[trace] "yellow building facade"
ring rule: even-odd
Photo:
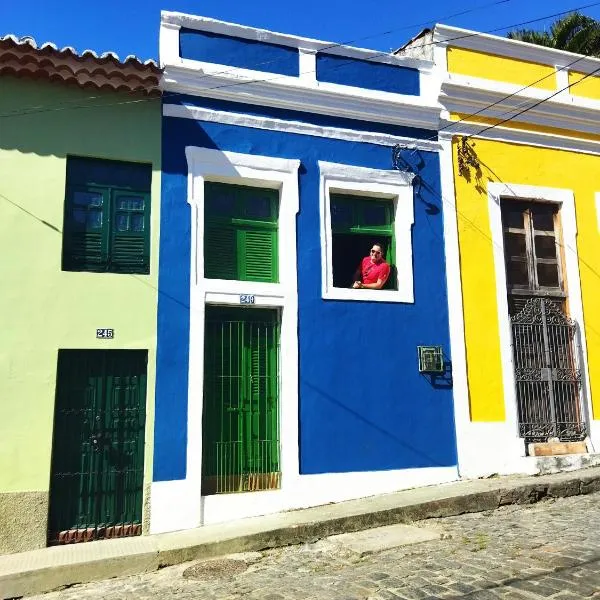
[[[443,197],[459,464],[462,476],[481,476],[493,473],[528,472],[594,463],[600,444],[600,60],[446,26],[437,26],[410,44],[406,51],[433,59],[439,76],[440,102],[444,108],[440,130]],[[534,455],[541,452],[564,456],[542,461]]]

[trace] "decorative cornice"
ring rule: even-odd
[[[443,142],[461,136],[471,136],[476,139],[480,139],[559,150],[595,155],[600,155],[600,141],[591,140],[555,134],[498,126],[481,133],[486,126],[481,124],[471,123],[464,121],[459,122],[447,120],[443,120],[440,125],[439,140]]]
[[[545,47],[507,38],[460,28],[437,24],[434,29],[432,43],[468,49],[488,54],[492,54],[524,61],[559,67],[565,67],[577,61],[572,69],[584,73],[589,73],[600,68],[600,58],[583,57],[574,53]]]
[[[170,65],[165,67],[162,83],[164,90],[238,102],[323,114],[359,120],[391,124],[414,128],[437,129],[440,111],[440,104],[425,104],[422,97],[395,94],[327,83],[308,84],[297,78],[282,76],[271,77],[267,74],[194,61],[184,60],[181,65]]]
[[[183,27],[196,30],[263,42],[318,52],[323,51],[327,53],[353,58],[418,69],[430,69],[433,64],[429,61],[408,57],[340,44],[298,36],[290,35],[218,20],[202,16],[196,16],[183,13],[163,11],[161,15],[161,25]]]
[[[440,100],[446,110],[452,113],[469,114],[482,111],[479,116],[483,118],[500,119],[506,118],[543,100],[542,103],[516,117],[516,121],[533,124],[538,126],[561,129],[568,131],[577,131],[588,134],[600,134],[600,101],[571,96],[565,92],[550,98],[552,92],[530,88],[520,91],[524,87],[499,82],[451,74],[442,84]],[[499,104],[490,107],[494,102]]]
[[[436,152],[440,150],[440,143],[430,140],[391,135],[383,133],[317,125],[303,122],[251,115],[227,111],[219,111],[201,107],[173,104],[163,104],[163,115],[169,117],[193,119],[202,121],[213,122],[245,127],[335,139],[359,143],[366,143],[392,147],[398,145],[421,150]]]

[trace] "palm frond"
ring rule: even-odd
[[[542,46],[553,47],[553,41],[550,35],[546,32],[541,32],[533,30],[520,29],[508,33],[508,38]]]

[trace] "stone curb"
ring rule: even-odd
[[[180,543],[161,543],[161,536],[143,536],[132,543],[122,540],[95,543],[112,550],[107,557],[98,552],[80,552],[82,556],[63,558],[54,564],[37,565],[29,555],[52,552],[56,547],[0,558],[0,598],[6,600],[50,591],[73,585],[114,577],[144,573],[191,560],[207,559],[232,553],[262,550],[289,545],[312,542],[328,536],[388,525],[497,509],[502,506],[514,504],[533,504],[545,499],[565,497],[600,492],[600,468],[592,468],[578,472],[511,480],[508,486],[500,480],[489,482],[490,489],[411,503],[404,502],[390,508],[368,510],[373,499],[362,499],[363,508],[343,516],[335,516],[335,507],[343,507],[344,503],[330,507],[322,518],[303,519],[303,513],[314,515],[315,509],[297,510],[292,523],[282,526],[267,525],[264,529],[239,535],[232,533],[223,535],[216,539],[200,542],[182,538]],[[23,555],[23,568],[2,568],[3,559],[11,558],[13,563]],[[124,542],[115,553],[115,543]],[[240,520],[240,530],[245,528]]]

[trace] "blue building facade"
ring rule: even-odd
[[[162,13],[160,58],[164,68],[162,186],[156,406],[151,531],[160,532],[457,479],[453,396],[450,363],[442,198],[436,129],[440,110],[430,89],[431,67],[429,63],[173,13]],[[381,244],[393,273],[384,289],[353,289],[353,271],[374,243]],[[420,346],[441,346],[445,365],[442,373],[421,372],[417,353]],[[393,158],[393,147],[401,148],[395,166]]]

